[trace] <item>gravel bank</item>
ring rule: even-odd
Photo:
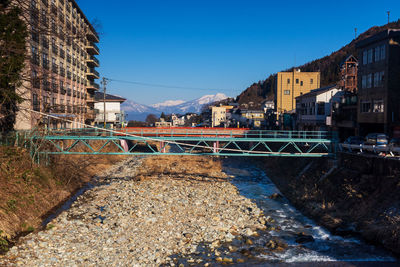
[[[257,231],[266,229],[266,220],[261,211],[254,203],[239,194],[237,188],[228,181],[223,173],[215,174],[210,177],[188,174],[183,177],[178,177],[172,174],[153,174],[147,178],[138,180],[137,172],[142,160],[135,158],[131,158],[113,167],[98,179],[98,185],[80,196],[70,209],[62,213],[48,225],[48,230],[31,234],[21,239],[20,244],[12,248],[0,261],[9,265],[32,266],[141,266],[175,265],[172,255],[186,255],[196,253],[199,246],[205,246],[212,250],[222,243],[232,241],[236,237],[255,236]],[[221,258],[216,261],[228,261],[232,259]]]

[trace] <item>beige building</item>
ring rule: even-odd
[[[302,72],[296,69],[292,72],[280,72],[277,74],[276,95],[276,103],[277,119],[279,115],[288,112],[293,112],[296,107],[296,97],[309,92],[314,89],[320,88],[320,72]]]
[[[80,128],[82,123],[92,124],[94,120],[94,94],[100,87],[94,80],[99,78],[99,74],[94,68],[99,66],[99,60],[94,56],[99,54],[99,48],[94,44],[99,42],[99,38],[95,30],[74,0],[31,0],[26,2],[20,1],[15,1],[22,9],[26,15],[29,34],[27,45],[29,60],[27,60],[24,73],[27,78],[18,91],[25,100],[21,105],[21,110],[17,115],[15,129],[19,130],[32,128],[40,124],[53,128]],[[49,118],[38,113],[29,110],[50,114],[61,119]],[[62,119],[67,119],[73,122],[68,122]]]
[[[220,126],[226,122],[226,111],[234,107],[230,106],[222,106],[218,107],[214,106],[212,108],[211,106],[212,112],[212,127],[216,127]]]

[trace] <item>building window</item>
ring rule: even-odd
[[[366,80],[367,82],[366,75],[363,75],[362,78],[362,86],[360,87],[365,88],[367,88],[366,84],[367,84]]]
[[[317,115],[325,115],[325,103],[321,102],[323,103],[317,103]]]
[[[366,65],[368,63],[367,58],[367,50],[364,50],[363,53],[363,64]]]
[[[380,113],[384,112],[384,105],[383,100],[374,100],[373,105],[373,112],[376,113]]]
[[[381,60],[384,60],[385,59],[386,49],[386,45],[382,45],[381,47],[380,45],[380,56]]]
[[[313,79],[310,79],[310,84],[313,84]]]
[[[300,81],[300,86],[303,86],[303,81]]]
[[[373,84],[374,82],[374,87],[378,87],[380,82],[379,75],[381,73],[377,72],[375,73],[374,74],[374,80]]]
[[[371,88],[372,86],[372,74],[368,74],[367,77],[367,88]]]
[[[300,83],[299,82],[299,79],[296,79],[296,84]]]
[[[290,95],[290,90],[284,90],[284,95]]]
[[[368,52],[368,63],[372,63],[373,61],[373,49],[369,49]]]
[[[290,84],[290,79],[287,79],[287,84]]]
[[[384,84],[384,71],[381,71],[379,74],[379,86],[383,86]]]
[[[374,49],[375,55],[375,62],[377,62],[381,60],[380,55],[380,47],[379,46]]]
[[[368,101],[365,101],[361,102],[361,108],[360,106],[361,110],[360,109],[361,113],[366,113],[371,112],[371,103]]]

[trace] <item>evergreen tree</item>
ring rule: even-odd
[[[0,0],[0,131],[4,133],[12,130],[15,122],[16,113],[18,109],[16,105],[24,100],[17,94],[16,90],[21,84],[21,73],[24,67],[24,63],[26,56],[25,40],[27,36],[27,30],[26,25],[22,19],[21,21],[21,12],[20,8],[10,5],[10,0]]]

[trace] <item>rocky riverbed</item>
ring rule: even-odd
[[[237,188],[229,182],[229,177],[218,169],[213,170],[214,163],[202,158],[190,159],[176,158],[168,162],[155,158],[149,159],[128,158],[95,179],[96,186],[87,191],[74,202],[71,208],[63,212],[47,225],[47,230],[31,234],[25,237],[4,256],[0,260],[0,264],[23,266],[137,266],[179,265],[184,255],[198,255],[203,253],[204,257],[197,257],[188,256],[184,263],[208,265],[208,261],[221,262],[243,262],[243,258],[229,258],[229,252],[235,253],[239,244],[252,244],[261,231],[266,230],[269,218],[264,216],[261,210],[250,200],[240,195]],[[273,240],[270,249],[285,249]],[[217,249],[223,245],[228,249],[222,254]],[[186,167],[178,167],[184,160]],[[147,160],[147,166],[142,164]],[[174,167],[180,171],[174,172]],[[164,168],[167,163],[169,169]]]

